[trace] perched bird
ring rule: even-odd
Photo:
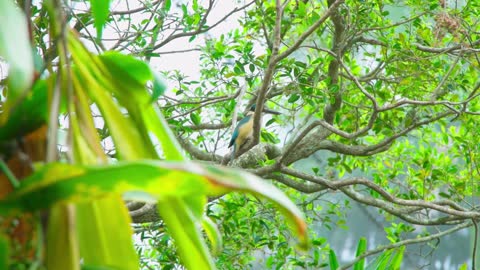
[[[245,117],[239,121],[233,133],[229,144],[229,148],[233,146],[233,151],[231,155],[231,160],[233,160],[238,150],[248,141],[252,138],[253,134],[253,122],[256,106],[254,103],[250,108]],[[277,115],[281,113],[265,108],[264,107],[263,112]]]

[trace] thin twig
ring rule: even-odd
[[[478,225],[475,219],[472,218],[472,220],[474,227],[474,242],[472,254],[472,270],[476,270],[476,252],[477,248],[478,234]]]
[[[472,226],[471,222],[466,222],[452,228],[439,233],[423,237],[401,241],[396,243],[384,246],[379,246],[378,248],[368,251],[357,257],[349,263],[339,268],[339,270],[344,270],[348,269],[352,266],[357,262],[369,256],[391,249],[397,248],[403,246],[420,243],[431,241],[452,233],[467,227]]]

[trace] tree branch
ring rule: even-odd
[[[380,246],[375,249],[366,252],[358,256],[351,262],[339,268],[339,270],[343,270],[350,269],[354,264],[367,257],[387,250],[418,243],[428,242],[437,239],[441,237],[455,232],[462,229],[472,226],[471,222],[465,222],[450,229],[434,234],[427,236],[417,238],[413,239],[409,239],[401,241],[388,245]]]

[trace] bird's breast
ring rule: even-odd
[[[247,139],[253,135],[253,118],[243,125],[239,127],[239,133],[237,139],[238,144],[240,144],[240,145]]]

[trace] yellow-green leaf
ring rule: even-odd
[[[363,237],[359,240],[356,252],[356,257],[360,256],[361,255],[366,251],[367,247],[367,245],[366,238]],[[361,259],[361,260],[355,263],[354,266],[354,270],[362,270],[364,269],[365,259]]]
[[[142,192],[150,194],[161,201],[165,198],[184,198],[203,195],[217,196],[232,191],[242,191],[263,197],[275,203],[287,217],[299,239],[302,246],[307,244],[306,225],[299,209],[283,193],[267,182],[252,174],[243,171],[225,167],[191,162],[167,162],[146,160],[105,166],[79,166],[57,163],[48,164],[31,176],[22,181],[20,187],[5,200],[0,203],[0,212],[19,210],[32,211],[49,207],[60,201],[77,202],[99,198],[112,192],[122,194],[131,191]]]
[[[80,248],[80,254],[86,265],[107,265],[119,269],[138,269],[139,261],[131,239],[132,231],[130,224],[131,220],[123,201],[119,195],[113,194],[114,195],[90,202],[80,203],[76,205],[77,209],[76,213],[77,229]]]
[[[223,245],[222,242],[222,238],[217,226],[208,216],[204,216],[202,224],[205,233],[210,241],[212,248],[213,255],[214,254],[218,254],[221,250]]]
[[[157,208],[160,215],[168,227],[170,235],[171,234],[175,241],[180,258],[187,269],[192,270],[199,269],[197,270],[215,269],[213,262],[206,245],[201,236],[198,220],[191,211],[187,204],[181,199],[174,197],[168,197],[161,200]]]
[[[75,230],[75,209],[73,205],[60,203],[55,205],[50,209],[49,216],[47,239],[47,252],[46,265],[48,270],[62,270],[67,269],[76,270],[80,270],[80,259],[78,245],[78,241]]]

